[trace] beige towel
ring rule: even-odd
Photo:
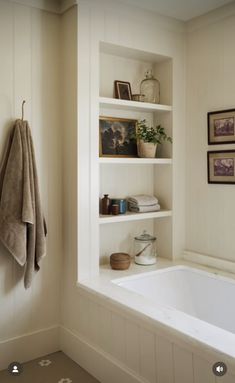
[[[39,263],[41,259],[46,253],[46,242],[45,237],[47,233],[45,221],[43,215],[40,201],[38,181],[33,143],[29,126],[27,121],[17,120],[14,125],[0,170],[0,239],[4,245],[15,259],[21,266],[25,266],[24,283],[26,289],[30,286],[35,272],[39,270]]]
[[[129,203],[137,205],[146,206],[158,204],[158,200],[155,196],[149,195],[132,195],[128,197],[128,199]]]
[[[129,210],[135,212],[143,213],[147,212],[151,212],[160,211],[160,205],[158,204],[151,205],[145,206],[129,204]]]

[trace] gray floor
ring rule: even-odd
[[[12,376],[7,370],[0,371],[0,383],[68,383],[99,383],[99,382],[63,353],[61,352],[56,352],[23,364],[23,372],[19,375]]]

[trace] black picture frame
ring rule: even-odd
[[[214,145],[231,144],[235,143],[235,109],[228,109],[224,110],[208,112],[207,116],[208,136],[208,145]]]
[[[207,172],[208,184],[235,184],[235,150],[221,150],[217,151],[207,151]]]
[[[115,98],[119,99],[128,100],[132,100],[132,96],[131,87],[130,83],[128,82],[117,80],[115,80],[114,84],[115,94]]]

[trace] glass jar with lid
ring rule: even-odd
[[[160,103],[160,82],[154,77],[151,69],[146,72],[145,79],[141,81],[140,87],[141,101],[151,103]]]
[[[151,265],[156,263],[156,237],[153,236],[149,234],[145,231],[143,231],[143,233],[135,238],[135,263],[142,265]]]

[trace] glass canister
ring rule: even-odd
[[[142,96],[141,101],[151,103],[160,103],[160,83],[153,75],[152,70],[147,70],[145,79],[141,81],[140,88],[140,93]]]
[[[143,231],[143,233],[139,236],[135,237],[135,263],[142,265],[151,265],[156,263],[156,237],[153,236],[149,234],[145,231]]]

